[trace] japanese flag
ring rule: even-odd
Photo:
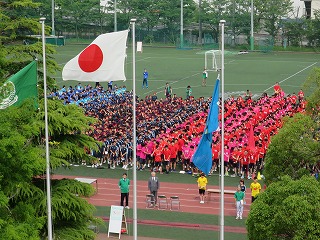
[[[89,81],[100,82],[109,81],[126,80],[124,69],[124,65],[126,54],[126,41],[127,43],[128,30],[116,32],[103,34],[99,36],[87,47],[79,54],[68,62],[66,64],[63,69],[62,74],[63,80],[68,80]]]

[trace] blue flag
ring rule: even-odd
[[[212,146],[211,148],[212,140],[212,132],[217,131],[219,127],[218,117],[219,113],[219,107],[218,103],[219,99],[219,84],[220,80],[218,79],[217,78],[215,88],[210,106],[209,113],[208,115],[205,129],[199,144],[194,155],[193,156],[192,160],[195,166],[207,175],[208,175],[212,167]]]

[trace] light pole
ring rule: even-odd
[[[184,42],[183,35],[183,0],[181,0],[181,17],[180,32],[180,47],[182,50],[183,46],[183,40]]]
[[[45,123],[45,135],[46,157],[46,177],[47,199],[47,216],[48,240],[52,240],[52,222],[51,203],[51,193],[50,172],[50,168],[49,147],[49,140],[48,123],[47,102],[47,93],[46,72],[46,63],[45,42],[46,44],[45,35],[45,29],[44,25],[45,19],[43,16],[41,19],[40,17],[40,22],[42,25],[42,37],[43,59],[43,69],[44,91],[44,101]]]
[[[117,0],[114,0],[114,32],[117,32]]]
[[[203,1],[199,0],[199,37],[198,42],[201,46],[202,44],[202,27],[201,16],[201,12],[202,2]]]
[[[52,35],[55,36],[55,14],[54,16],[55,12],[55,2],[56,1],[52,0],[52,30],[51,28],[52,32]]]
[[[251,0],[251,29],[250,44],[250,50],[253,51],[254,49],[254,43],[253,28],[253,14],[254,8],[253,10],[254,5],[253,4],[253,0]]]

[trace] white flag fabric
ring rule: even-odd
[[[123,31],[108,33],[98,36],[93,42],[74,58],[67,62],[62,71],[62,79],[65,80],[90,81],[99,82],[123,80],[126,80],[124,70],[124,66],[126,55],[126,44],[127,42],[128,30]]]

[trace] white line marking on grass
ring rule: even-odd
[[[193,74],[193,75],[182,78],[179,80],[171,82],[170,81],[166,81],[166,82],[170,82],[168,83],[173,84],[179,82],[179,81],[187,79],[195,76],[201,74],[199,73],[195,73],[197,74]],[[162,91],[158,91],[156,92],[157,94],[161,92],[164,92],[165,85],[162,86],[155,89],[158,89],[156,90],[163,89]],[[155,91],[149,91],[143,94],[146,95],[147,95]],[[173,90],[178,88],[172,88]]]
[[[151,58],[152,57],[145,57],[147,58],[143,58],[135,61],[136,62],[144,61]],[[130,62],[128,61],[124,64],[126,65],[134,63],[131,61]]]
[[[286,78],[280,81],[279,80],[279,84],[286,81],[287,80],[293,77],[307,69],[313,66],[319,62],[314,62],[314,63],[297,72]],[[264,91],[264,92],[268,91],[268,90],[273,88],[274,86],[273,84],[272,86],[268,88],[265,90]]]

